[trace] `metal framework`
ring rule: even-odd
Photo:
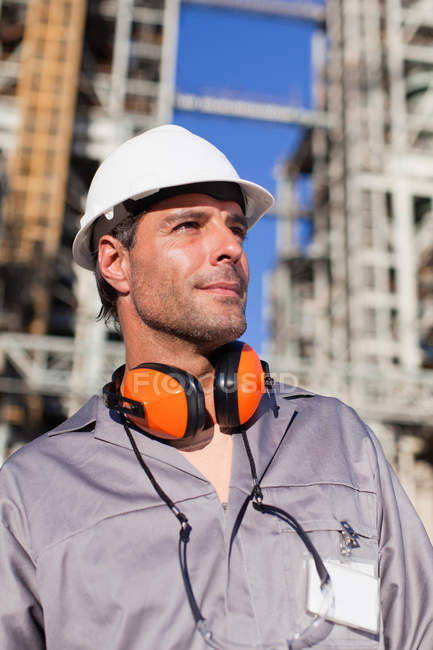
[[[323,22],[325,18],[325,12],[322,6],[308,1],[296,1],[286,2],[286,0],[185,0],[186,3],[209,6],[214,6],[226,9],[232,9],[250,11],[283,17],[290,17],[317,22]]]
[[[17,89],[17,101],[21,116],[19,123],[14,153],[10,160],[9,179],[9,191],[6,197],[3,213],[4,220],[1,247],[2,263],[31,265],[36,257],[40,265],[49,264],[58,249],[63,219],[63,211],[69,162],[69,145],[72,131],[85,11],[85,0],[58,0],[50,2],[46,0],[35,0],[28,6],[22,46],[20,71]],[[35,291],[33,329],[41,333],[45,330],[45,317],[47,306],[45,287],[41,286],[39,291]]]
[[[116,364],[121,362],[123,349],[113,333],[95,320],[99,302],[93,279],[87,272],[71,267],[70,244],[83,209],[84,197],[93,172],[100,161],[123,140],[145,129],[171,120],[174,108],[254,119],[327,127],[329,114],[318,111],[308,111],[293,107],[254,101],[247,97],[203,97],[175,94],[175,68],[181,0],[91,0],[0,0],[3,46],[0,52],[0,146],[11,164],[7,187],[3,187],[10,203],[15,195],[10,193],[11,188],[23,191],[32,205],[46,199],[47,189],[56,199],[51,216],[37,212],[28,216],[19,202],[9,213],[23,238],[5,236],[9,257],[26,263],[26,274],[20,268],[11,278],[10,265],[4,265],[5,277],[0,284],[0,300],[3,304],[0,328],[0,414],[7,422],[24,421],[23,411],[31,411],[34,419],[40,418],[45,400],[56,398],[70,412],[105,382]],[[202,4],[302,19],[320,23],[324,17],[323,8],[311,3],[249,0],[225,2],[221,0]],[[31,295],[32,306],[38,305],[38,320],[33,316],[31,326],[26,320],[26,295]],[[27,55],[29,44],[41,50],[37,60]],[[40,270],[48,259],[50,271],[42,277]],[[62,13],[67,7],[75,12],[68,21]],[[29,179],[24,163],[38,173]],[[38,333],[46,336],[32,337],[28,332]],[[55,27],[59,21],[69,29]],[[39,11],[42,17],[39,23],[35,17]],[[53,123],[55,108],[59,119]],[[44,12],[51,20],[42,20]]]
[[[95,321],[99,303],[92,277],[71,267],[70,244],[83,208],[83,201],[92,173],[102,158],[124,139],[169,118],[172,112],[178,0],[104,0],[88,3],[83,0],[1,0],[2,46],[0,53],[0,113],[1,117],[0,144],[9,160],[7,182],[3,184],[2,271],[0,297],[3,303],[1,329],[9,331],[1,336],[0,415],[17,435],[31,426],[25,413],[30,413],[35,421],[41,418],[46,400],[56,398],[69,412],[101,386],[122,356],[123,344],[110,341],[114,334]],[[32,315],[30,325],[26,317],[30,301]],[[62,337],[51,336],[53,331],[62,331]],[[34,338],[27,332],[45,334]]]
[[[98,162],[121,141],[144,129],[170,120],[174,108],[238,117],[299,124],[306,128],[306,136],[294,158],[280,171],[279,232],[280,261],[272,284],[274,311],[273,369],[283,379],[288,368],[303,385],[350,400],[374,426],[432,531],[433,513],[429,492],[433,484],[432,467],[419,459],[431,443],[433,340],[433,165],[433,56],[433,14],[430,0],[328,0],[325,9],[314,3],[273,0],[183,0],[188,3],[305,19],[325,26],[330,45],[324,77],[319,74],[326,39],[318,33],[314,43],[316,109],[312,111],[238,98],[185,95],[175,93],[175,62],[180,0],[0,0],[3,46],[0,52],[0,146],[10,162],[9,202],[15,201],[12,218],[23,225],[15,238],[7,237],[7,257],[25,262],[35,276],[47,259],[54,260],[60,278],[49,286],[39,282],[39,306],[60,303],[70,311],[76,306],[74,329],[61,336],[29,336],[17,315],[4,311],[1,322],[0,351],[0,410],[6,425],[0,425],[0,455],[14,425],[25,426],[23,411],[40,416],[43,398],[56,398],[71,411],[104,382],[123,356],[123,348],[95,317],[99,304],[90,274],[76,268],[73,288],[69,249],[71,236],[76,231],[88,182]],[[314,215],[295,203],[298,173],[311,172],[315,191]],[[300,216],[314,219],[315,238],[308,250],[300,250],[292,236]],[[13,280],[16,294],[27,293],[18,272]],[[52,200],[52,212],[29,211],[24,205],[48,206]],[[0,187],[5,189],[3,163],[0,159]],[[82,37],[84,8],[87,12],[85,33]],[[32,47],[40,58],[27,56]],[[2,285],[0,301],[9,287]]]
[[[313,126],[294,156],[281,171],[280,185],[285,195],[280,198],[280,207],[291,219],[280,224],[280,261],[275,274],[273,332],[274,368],[291,368],[303,384],[351,402],[390,441],[394,450],[410,439],[414,443],[405,447],[413,465],[412,482],[416,480],[416,454],[431,454],[433,405],[433,240],[432,233],[433,179],[433,61],[431,53],[433,42],[433,3],[413,0],[327,0],[326,27],[329,43],[329,52],[317,92],[330,116],[328,132]],[[299,173],[311,174],[314,188],[314,208],[310,211],[295,201]],[[303,250],[296,241],[295,232],[301,216],[314,222],[314,239]],[[410,490],[415,499],[424,494],[426,484],[431,489],[433,474],[421,464],[424,479]],[[433,504],[421,496],[425,508],[424,519],[433,534]],[[409,459],[389,453],[400,470]]]
[[[177,93],[175,97],[175,107],[182,110],[244,118],[279,123],[298,124],[304,126],[329,126],[329,115],[322,112],[279,104],[248,101],[244,99],[235,99],[223,97],[215,97],[182,93]]]
[[[10,186],[5,208],[6,230],[1,249],[3,260],[29,262],[35,255],[52,257],[58,246],[61,227],[67,173],[69,162],[69,143],[72,130],[85,8],[85,1],[59,0],[55,3],[39,0],[31,3],[27,11],[26,24],[22,45],[22,54],[17,92],[17,100],[21,114],[16,145],[9,172]]]
[[[68,400],[77,401],[82,404],[92,393],[99,392],[101,376],[109,377],[113,370],[124,361],[124,351],[122,343],[106,342],[104,346],[104,358],[98,355],[98,347],[93,345],[95,341],[87,340],[84,345],[77,338],[42,335],[33,335],[17,333],[2,333],[0,337],[0,347],[1,351],[0,364],[1,370],[7,364],[14,367],[16,377],[0,377],[0,391],[24,394],[32,392],[61,397],[67,396]],[[98,366],[98,372],[90,379],[74,369],[77,364],[94,366],[95,362]]]

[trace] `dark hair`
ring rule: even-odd
[[[97,259],[97,253],[95,253],[96,262],[95,275],[97,288],[102,305],[97,316],[97,320],[104,320],[107,325],[112,320],[117,331],[120,331],[117,309],[117,304],[118,294],[117,290],[108,283],[102,275]],[[132,249],[135,244],[135,236],[137,227],[140,220],[140,216],[134,215],[129,215],[116,226],[109,234],[119,240],[124,247],[128,250]]]

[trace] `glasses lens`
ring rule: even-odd
[[[331,581],[329,578],[321,587],[322,600],[318,615],[309,617],[304,627],[301,624],[301,630],[293,634],[292,638],[277,642],[264,645],[262,644],[251,646],[251,644],[244,644],[237,642],[229,641],[217,635],[207,627],[206,621],[203,619],[197,622],[197,630],[201,635],[207,646],[216,650],[282,650],[286,648],[290,650],[296,650],[310,646],[318,642],[329,634],[330,623],[326,619],[334,604],[334,595]]]

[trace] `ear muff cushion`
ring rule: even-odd
[[[222,427],[233,428],[241,426],[251,418],[258,406],[265,389],[264,384],[264,375],[259,357],[249,345],[239,341],[235,341],[219,349],[214,361],[215,369],[214,392],[214,401],[217,421]]]
[[[149,363],[140,365],[128,372],[124,386],[124,396],[140,402],[144,405],[145,413],[145,419],[130,417],[134,422],[154,435],[170,438],[183,438],[191,435],[203,428],[205,421],[205,403],[203,391],[198,380],[190,374],[178,368],[164,364]]]
[[[218,351],[214,361],[215,368],[214,383],[214,401],[216,418],[220,426],[228,428],[232,428],[240,426],[238,406],[238,399],[237,372],[244,343],[236,341],[221,347]]]
[[[244,344],[238,368],[238,410],[240,423],[243,424],[251,418],[257,409],[262,397],[265,392],[265,374],[260,359],[255,351],[248,344]]]

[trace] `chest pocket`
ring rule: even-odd
[[[372,568],[376,578],[378,575],[378,544],[376,524],[376,494],[369,492],[364,492],[347,485],[335,484],[310,484],[310,485],[273,488],[269,490],[269,500],[295,517],[307,533],[323,560],[346,561],[368,563]],[[307,584],[307,574],[306,565],[309,554],[296,532],[285,521],[278,519],[278,527],[282,557],[289,600],[296,611],[299,619],[305,615]],[[382,648],[379,638],[380,634],[376,635],[340,624],[333,624],[328,636],[313,647],[322,648],[367,650]],[[358,546],[351,545],[342,522],[347,522],[353,531]],[[358,595],[355,588],[346,595],[356,603]]]

